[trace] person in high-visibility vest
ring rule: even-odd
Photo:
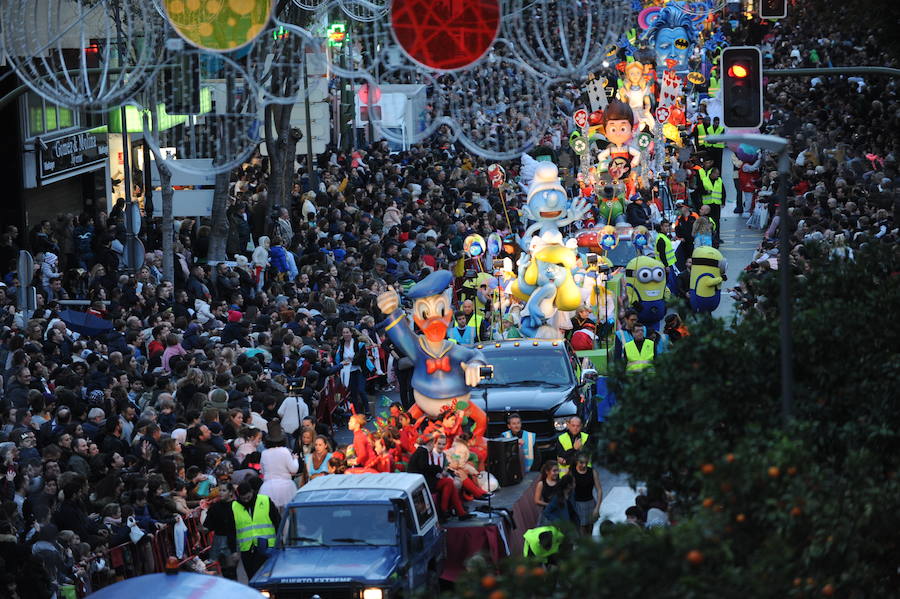
[[[267,560],[267,548],[274,547],[280,516],[278,509],[268,496],[259,493],[250,482],[242,482],[237,489],[237,499],[232,503],[236,540],[243,565],[249,580]]]
[[[676,255],[674,246],[670,237],[671,225],[670,221],[663,220],[657,226],[657,230],[658,234],[655,245],[656,258],[663,264],[666,270],[667,285],[673,294],[677,293],[677,288],[675,280],[677,274],[675,266],[676,262]]]
[[[626,361],[626,372],[629,373],[639,372],[648,369],[652,369],[655,350],[655,345],[653,341],[645,338],[645,330],[643,325],[637,323],[633,330],[634,339],[626,344],[624,350]]]
[[[708,155],[713,161],[717,169],[722,170],[722,158],[725,145],[723,142],[707,142],[708,150]],[[716,135],[720,135],[725,133],[725,128],[722,124],[721,126],[719,117],[713,117],[712,126],[707,128],[707,135],[711,136]]]
[[[706,169],[702,168],[698,171],[704,190],[704,194],[702,200],[702,205],[709,205],[710,217],[714,222],[714,241],[719,242],[720,220],[721,212],[724,196],[724,188],[719,169],[714,167],[707,173]]]
[[[538,527],[527,530],[523,535],[524,545],[524,557],[532,557],[541,562],[545,563],[559,553],[561,547],[565,539],[565,534],[556,527],[551,525]]]
[[[587,433],[582,431],[583,422],[579,416],[571,416],[566,423],[567,430],[560,434],[557,439],[556,449],[557,459],[560,466],[560,478],[568,473],[570,464],[574,462],[574,457],[578,452],[586,449],[589,436]]]

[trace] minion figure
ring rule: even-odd
[[[638,312],[638,321],[653,330],[659,330],[659,323],[665,316],[667,307],[666,301],[670,296],[670,292],[666,284],[666,274],[663,264],[654,258],[647,256],[637,256],[627,264],[625,277],[627,300]]]
[[[699,246],[694,249],[692,257],[689,297],[690,306],[696,312],[712,313],[719,305],[721,296],[721,286],[726,277],[727,262],[718,250],[710,246]]]
[[[439,269],[409,289],[407,296],[413,299],[413,320],[424,335],[416,335],[407,320],[406,314],[400,309],[399,296],[392,290],[380,294],[376,301],[382,313],[389,315],[385,331],[390,340],[415,362],[411,383],[416,404],[408,411],[414,421],[424,414],[433,419],[438,417],[451,406],[465,406],[462,414],[474,423],[473,436],[482,437],[487,428],[487,418],[483,410],[470,401],[470,388],[478,385],[481,379],[481,367],[485,365],[483,354],[478,350],[459,345],[445,338],[453,315],[451,284],[454,276],[448,271]]]

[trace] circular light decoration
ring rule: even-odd
[[[499,31],[501,10],[499,0],[393,0],[391,7],[391,23],[393,33],[398,43],[413,61],[427,68],[438,71],[453,71],[473,64],[483,57],[493,44]]]
[[[309,94],[324,98],[327,94],[327,80],[323,77],[327,70],[326,60],[321,50],[321,45],[305,30],[294,25],[278,22],[267,28],[249,47],[246,57],[238,61],[250,78],[250,83],[256,87],[264,103],[291,104],[302,100]],[[304,82],[304,64],[309,81],[308,89]]]
[[[5,0],[0,5],[0,20],[3,24],[1,36],[3,53],[18,76],[33,91],[50,102],[74,109],[100,111],[126,102],[144,85],[158,68],[163,50],[165,23],[152,4],[141,0]]]
[[[374,109],[375,93],[368,94],[366,102],[371,104],[368,111],[378,136],[405,147],[423,140],[435,133],[442,126],[446,128],[450,124],[444,115],[447,105],[448,85],[442,84],[434,75],[406,62],[398,66],[394,66],[382,61],[379,66],[377,79],[369,74],[363,78],[370,89],[381,90],[382,98],[389,93],[403,93],[390,91],[394,85],[420,87],[423,97],[417,96],[416,101],[422,100],[430,106],[430,110],[423,111],[420,118],[415,121],[412,129],[397,122],[390,122],[382,119],[383,113]],[[453,76],[447,76],[443,79],[453,80]]]
[[[261,33],[268,22],[272,12],[273,0],[163,0],[163,6],[171,24],[178,34],[194,47],[216,52],[228,52],[248,45]]]
[[[346,15],[355,20],[361,22],[372,22],[380,19],[387,14],[388,8],[388,0],[340,0],[339,3],[342,10]]]
[[[536,145],[544,134],[552,111],[547,94],[548,83],[516,60],[493,54],[470,69],[455,74],[455,84],[446,86],[450,107],[449,116],[462,144],[478,155],[495,160],[506,160],[516,158]]]
[[[618,50],[615,44],[626,29],[631,26],[627,22],[631,15],[630,4],[622,0],[509,0],[503,22],[504,38],[511,42],[514,53],[531,67],[545,75],[570,79],[580,79],[600,67],[605,57],[613,56]]]
[[[293,3],[300,8],[310,11],[315,11],[320,7],[328,1],[326,0],[293,0]]]
[[[197,50],[174,52],[169,61],[174,68],[162,69],[151,81],[142,99],[142,116],[146,138],[153,148],[163,154],[166,162],[172,169],[191,174],[227,172],[239,166],[251,155],[261,141],[261,127],[256,91],[246,73],[226,55]],[[160,148],[174,149],[174,154],[163,153]]]

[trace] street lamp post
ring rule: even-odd
[[[709,143],[743,143],[773,152],[778,154],[778,188],[776,197],[779,205],[779,253],[778,262],[780,289],[779,293],[781,374],[782,414],[785,423],[790,420],[794,413],[793,378],[793,346],[791,330],[791,318],[792,310],[790,294],[790,276],[788,214],[786,196],[790,163],[788,152],[788,140],[777,136],[758,134],[727,134],[708,136]]]

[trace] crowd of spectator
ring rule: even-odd
[[[232,176],[228,210],[227,262],[205,264],[211,229],[207,222],[188,218],[176,220],[175,269],[171,282],[163,276],[159,222],[151,223],[145,234],[147,261],[136,273],[123,273],[124,201],[109,211],[61,216],[25,232],[8,225],[0,236],[0,455],[6,475],[0,481],[0,589],[43,598],[78,579],[85,585],[109,575],[107,549],[130,541],[134,525],[146,534],[233,496],[237,484],[265,484],[281,508],[291,489],[313,477],[359,468],[388,471],[422,458],[419,447],[454,446],[453,423],[440,423],[425,436],[402,410],[411,406],[411,362],[384,338],[375,298],[388,288],[409,285],[436,269],[449,268],[463,279],[469,264],[462,248],[467,235],[520,232],[520,194],[509,193],[504,211],[486,173],[487,162],[465,151],[441,130],[427,143],[394,153],[383,140],[348,153],[331,148],[317,158],[315,186],[300,168],[287,201],[270,212],[264,159],[257,155]],[[774,156],[763,156],[745,210],[752,213],[757,202],[767,204],[764,241],[734,294],[744,310],[761,307],[753,284],[762,273],[777,266],[777,227],[791,227],[791,267],[802,273],[806,241],[828,243],[835,260],[853,260],[853,250],[865,243],[897,241],[899,113],[895,82],[887,78],[866,77],[772,78],[766,88],[767,130],[790,138],[793,147],[787,224],[775,217],[776,180]],[[737,29],[735,36],[763,47],[767,66],[895,65],[871,35],[806,11],[773,27]],[[518,301],[510,300],[496,318],[480,316],[491,282],[480,280],[457,308],[459,340],[516,337]],[[402,393],[389,422],[372,438],[361,439],[366,414],[376,415],[371,395],[396,386]],[[65,317],[63,300],[86,300],[89,314],[106,324],[94,335]],[[563,164],[575,165],[577,158],[562,147],[565,128],[556,124],[545,140]],[[16,303],[17,287],[30,284],[37,289],[37,308],[27,321]],[[27,247],[35,257],[35,272],[27,279],[14,269],[18,249]],[[335,438],[346,423],[355,436],[351,447],[336,447]],[[666,337],[687,333],[676,315],[666,319]],[[462,456],[446,466],[465,481],[471,475]],[[229,525],[219,510],[209,524],[229,540]],[[334,389],[345,389],[356,415],[334,401]],[[554,101],[564,114],[576,99],[570,89]],[[466,512],[452,495],[447,495],[442,511]],[[640,522],[656,506],[652,500],[629,516]],[[619,329],[629,332],[636,314],[623,310]],[[709,235],[690,224],[679,233],[676,221],[674,235]],[[576,494],[591,491],[592,479],[572,487]],[[275,478],[287,482],[287,493],[272,488]],[[508,164],[507,178],[515,179],[518,166]],[[577,181],[568,175],[566,185],[577,194]],[[555,480],[551,463],[541,481]],[[478,487],[470,487],[466,497],[479,497]],[[572,517],[585,526],[584,513]]]

